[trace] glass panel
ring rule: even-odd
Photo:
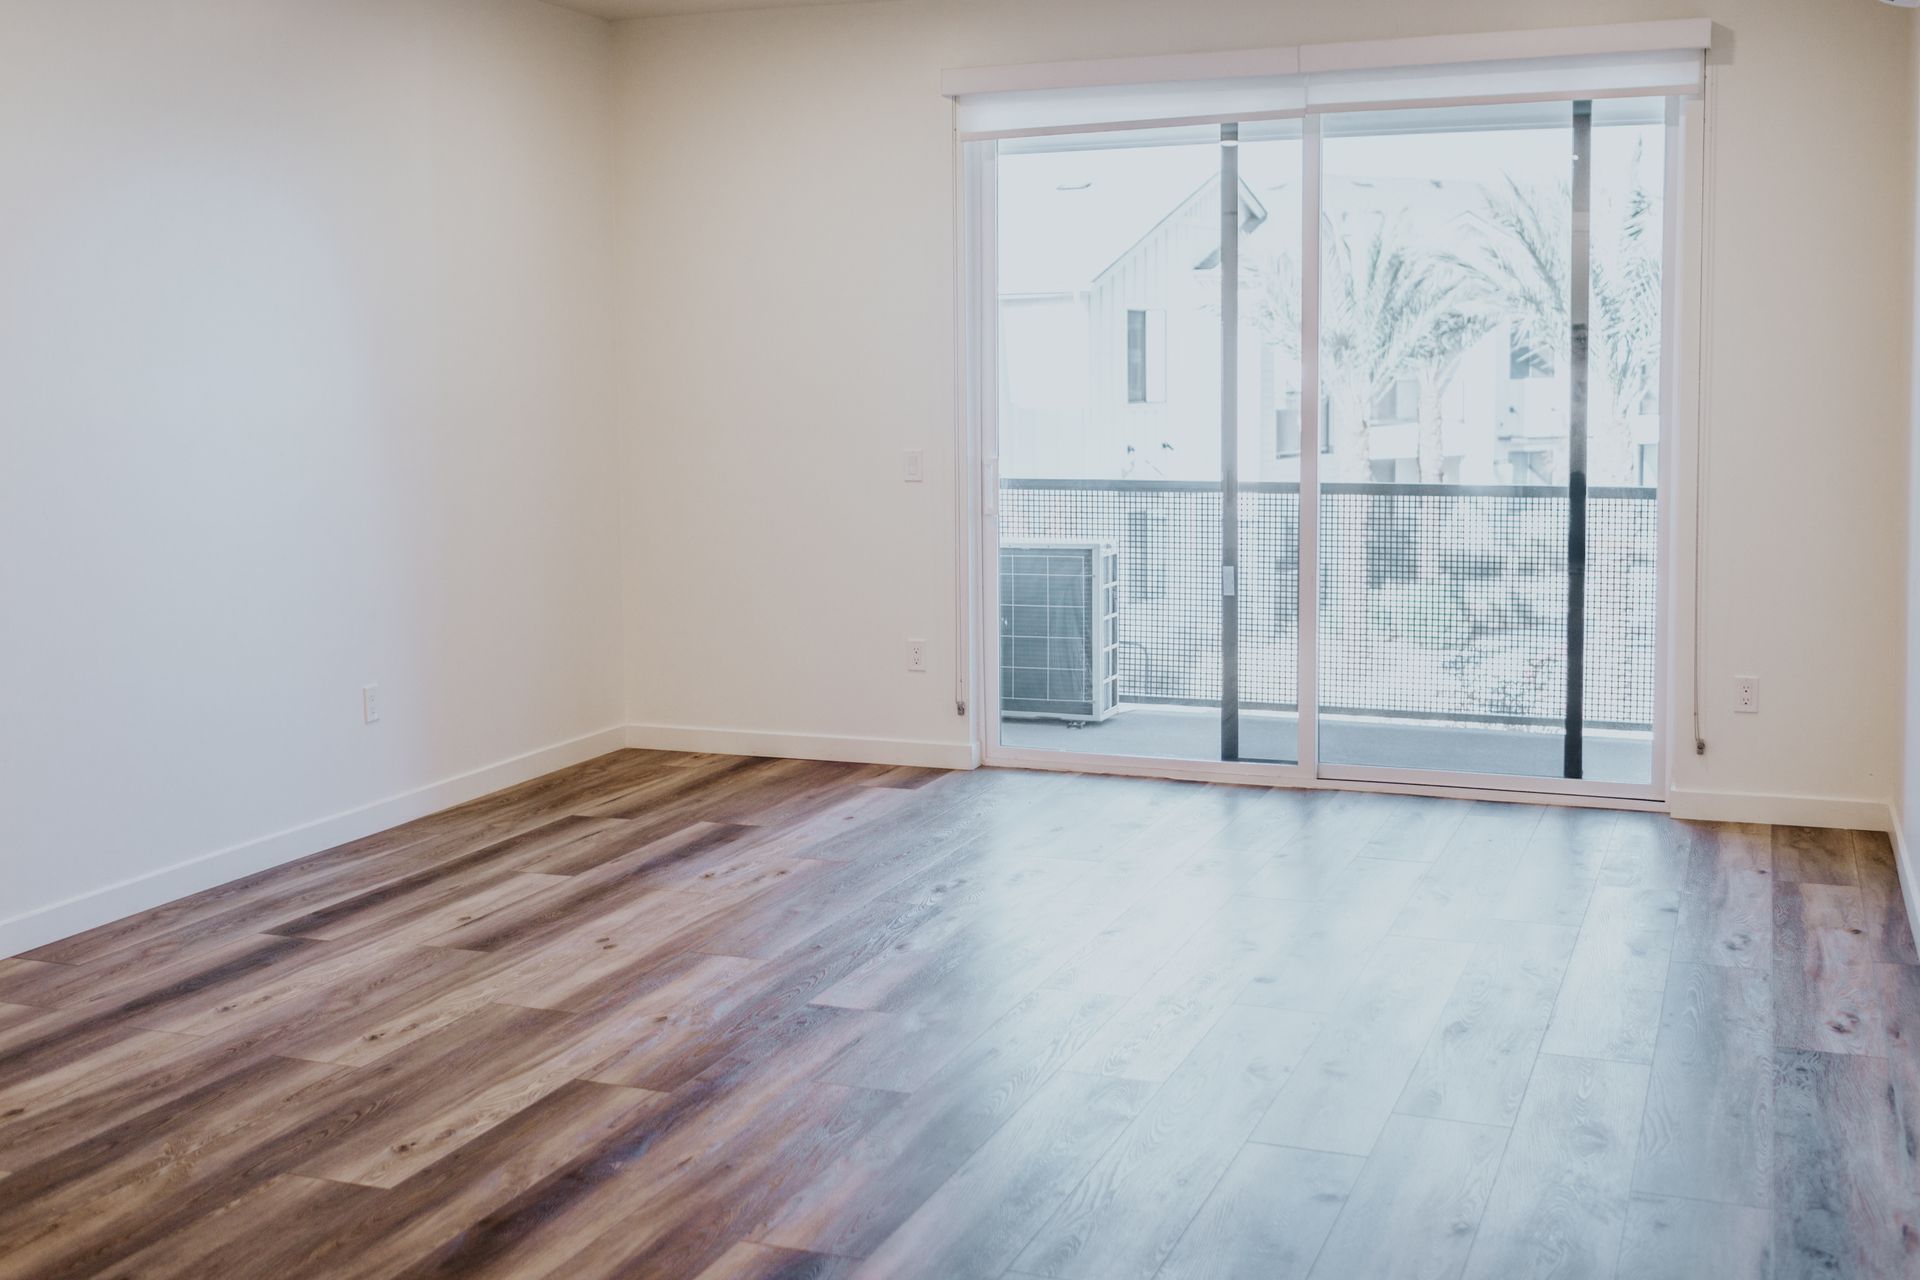
[[[1653,781],[1652,740],[1658,649],[1659,496],[1663,267],[1665,219],[1665,100],[1596,100],[1593,108],[1591,190],[1591,348],[1583,696],[1584,776],[1592,780],[1644,784]]]
[[[1221,156],[1215,129],[1111,133],[999,145],[998,165],[1001,741],[1008,746],[1100,754],[1207,760],[1219,759],[1221,676]]]
[[[1322,145],[1321,377],[1330,436],[1320,492],[1320,750],[1326,763],[1508,775],[1563,776],[1567,685],[1570,273],[1573,108],[1560,104],[1328,115]]]
[[[1240,222],[1237,449],[1238,509],[1237,633],[1240,759],[1298,762],[1299,542],[1301,451],[1301,272],[1303,157],[1300,125],[1293,122],[1243,126],[1237,162],[1248,213]],[[1323,449],[1324,435],[1312,443]]]

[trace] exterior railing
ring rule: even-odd
[[[1319,674],[1321,709],[1334,714],[1549,725],[1565,722],[1568,494],[1562,487],[1347,483],[1321,486]],[[1220,703],[1220,484],[1176,481],[1011,479],[1003,481],[999,517],[1002,540],[1096,539],[1116,544],[1119,568],[1120,700],[1129,703]],[[1595,728],[1646,729],[1652,725],[1657,632],[1657,490],[1635,487],[1588,490],[1584,720]],[[1238,594],[1240,702],[1248,708],[1292,710],[1297,706],[1299,485],[1268,482],[1240,485]]]

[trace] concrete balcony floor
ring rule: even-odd
[[[1534,728],[1454,725],[1389,719],[1326,716],[1320,721],[1321,757],[1326,764],[1546,778],[1562,777],[1563,734]],[[1004,746],[1104,755],[1204,761],[1219,759],[1219,717],[1215,708],[1126,704],[1105,722],[1080,725],[1044,720],[1004,720],[1001,740]],[[1584,735],[1585,776],[1592,781],[1645,784],[1652,778],[1651,734],[1593,730]],[[1244,711],[1241,716],[1241,759],[1295,761],[1298,717],[1291,713]]]

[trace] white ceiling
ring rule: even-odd
[[[610,19],[644,17],[751,9],[765,9],[843,3],[848,0],[545,0],[550,4]]]

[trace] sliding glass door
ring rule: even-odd
[[[997,237],[998,612],[1000,743],[1006,747],[1183,760],[1297,760],[1298,471],[1277,460],[1275,436],[1298,418],[1298,310],[1250,282],[1255,265],[1297,278],[1300,221],[1300,125],[1240,133],[1239,125],[1108,133],[1000,143],[996,159]],[[1238,548],[1250,551],[1252,572],[1236,576]]]
[[[1664,103],[1615,100],[1326,115],[1322,120],[1321,372],[1330,431],[1319,490],[1321,602],[1319,631],[1320,757],[1327,766],[1647,784],[1651,780],[1656,631],[1658,402],[1663,228]]]
[[[997,663],[992,745],[1001,753],[1272,764],[1332,777],[1588,789],[1653,783],[1660,554],[1658,508],[1668,100],[1618,99],[1313,114],[1300,118],[1008,139],[986,145],[994,201],[991,428]]]

